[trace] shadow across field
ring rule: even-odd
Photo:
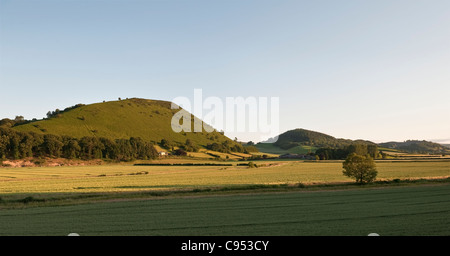
[[[3,195],[0,199],[0,209],[21,208],[49,206],[69,205],[119,200],[123,201],[130,200],[147,200],[165,198],[211,196],[242,194],[281,193],[285,192],[332,191],[377,188],[383,188],[397,186],[414,186],[427,185],[450,184],[450,177],[435,179],[397,179],[377,181],[370,184],[362,185],[350,182],[332,183],[305,184],[301,183],[291,184],[260,184],[232,185],[217,187],[198,187],[178,189],[174,186],[169,185],[153,186],[119,186],[116,188],[136,188],[143,189],[139,191],[125,192],[77,193],[52,193],[30,194],[19,194]],[[82,190],[87,188],[80,187],[76,189]]]
[[[372,232],[384,236],[449,236],[449,221],[450,205],[448,198],[450,187],[449,181],[434,181],[402,182],[402,181],[380,184],[372,184],[368,186],[302,187],[291,185],[244,187],[233,190],[222,188],[208,188],[179,192],[174,191],[134,193],[122,198],[107,196],[103,198],[84,198],[90,203],[51,207],[30,207],[26,209],[10,209],[0,211],[0,235],[53,236],[64,236],[74,232],[83,236],[305,236],[366,236]],[[19,202],[29,206],[36,204],[50,204],[28,198],[26,202]]]

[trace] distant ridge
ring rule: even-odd
[[[354,140],[338,138],[322,133],[314,131],[299,128],[297,129],[289,130],[279,135],[277,140],[273,143],[265,142],[267,143],[259,143],[255,146],[262,152],[282,154],[285,153],[312,153],[320,148],[329,148],[334,149],[343,148],[353,144],[377,145],[381,148],[390,149],[394,149],[398,151],[409,153],[434,154],[450,154],[450,144],[446,145],[445,146],[437,143],[426,141],[410,140],[403,142],[396,142],[378,143],[380,144],[365,140]]]
[[[410,153],[416,153],[429,154],[427,153],[436,154],[446,154],[450,153],[450,148],[441,144],[440,144],[433,142],[422,140],[423,141],[415,140],[406,140],[408,141],[400,142],[393,142],[379,143],[379,146],[382,147],[386,148],[399,150]]]

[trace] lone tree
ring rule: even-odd
[[[351,153],[346,159],[343,164],[343,174],[348,177],[356,179],[356,183],[362,184],[369,183],[375,180],[378,172],[377,172],[374,160],[369,156],[364,156],[358,155],[355,153]]]

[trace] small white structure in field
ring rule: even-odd
[[[164,151],[160,151],[159,153],[158,151],[159,156],[166,156],[167,154],[168,153]]]

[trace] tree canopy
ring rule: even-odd
[[[19,132],[11,129],[0,127],[0,159],[22,159],[28,157],[46,157],[90,160],[91,159],[108,159],[122,161],[129,161],[137,159],[147,160],[157,158],[158,154],[152,143],[142,140],[144,139],[132,137],[128,139],[120,139],[112,140],[107,138],[89,137],[75,138],[68,136],[61,136],[50,134],[43,135],[30,132]]]
[[[374,160],[369,156],[365,156],[359,155],[355,153],[351,153],[346,159],[343,163],[343,173],[344,175],[355,179],[357,183],[362,184],[369,183],[375,180],[378,173]]]

